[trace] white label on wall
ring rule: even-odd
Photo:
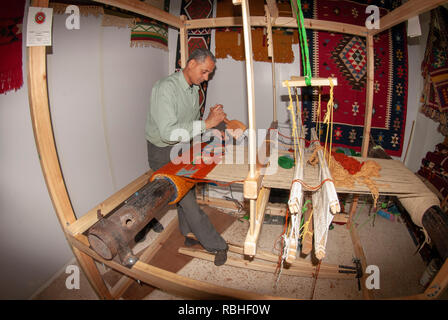
[[[26,46],[51,46],[52,37],[51,37],[53,8],[29,7],[28,13],[27,26],[27,39]]]

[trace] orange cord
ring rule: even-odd
[[[307,185],[305,182],[299,179],[296,179],[292,181],[292,185],[295,182],[299,182],[303,187],[309,191],[315,191],[321,188],[324,183],[327,182],[333,182],[334,184],[334,180],[327,178],[329,179],[324,179],[319,185],[314,187],[312,186]]]

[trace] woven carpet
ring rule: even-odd
[[[164,50],[168,51],[168,26],[165,24],[157,21],[153,19],[137,17],[135,25],[131,30],[131,47],[137,47],[141,46],[145,47],[150,46],[160,48]],[[169,11],[169,0],[146,0],[145,2],[158,8],[162,10]]]
[[[337,77],[338,85],[334,90],[334,96],[335,102],[334,111],[333,146],[347,147],[357,151],[361,150],[366,104],[366,86],[367,70],[366,39],[362,37],[330,32],[307,30],[307,34],[310,50],[310,57],[313,70],[313,77]],[[401,24],[374,37],[374,60],[375,70],[373,110],[371,134],[375,143],[381,146],[389,155],[400,156],[402,151],[406,117],[408,67],[407,54],[407,41],[405,24]],[[380,6],[380,13],[383,17],[390,10],[400,3],[396,1],[358,1],[363,3],[350,1],[312,0],[303,0],[302,7],[305,18],[311,18],[359,25],[363,27],[369,14],[365,13],[367,5],[362,3]],[[314,127],[313,122],[317,121],[318,93],[316,88],[308,88],[303,91],[303,118],[309,135],[309,128]],[[329,87],[324,87],[321,107],[324,111],[328,100]],[[322,120],[326,112],[322,112]]]

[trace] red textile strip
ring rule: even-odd
[[[13,1],[5,0],[0,0],[0,94],[6,93],[7,91],[20,89],[23,84],[22,63],[22,30],[21,25],[23,21],[25,0],[17,0]]]

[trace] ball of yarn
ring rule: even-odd
[[[294,159],[289,156],[280,156],[278,159],[278,165],[283,168],[286,169],[290,169],[294,167]]]

